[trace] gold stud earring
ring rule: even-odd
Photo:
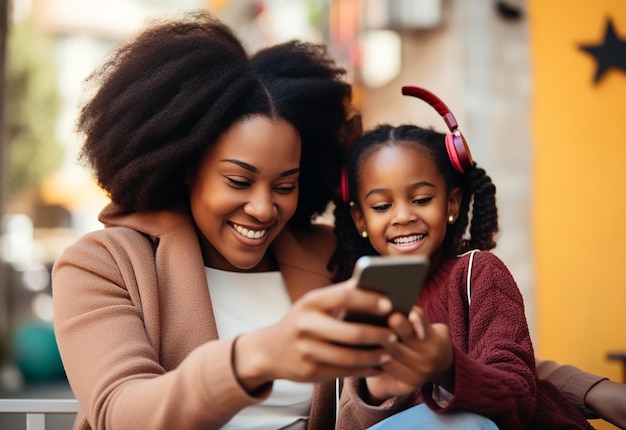
[[[454,216],[450,215],[448,218],[448,222],[451,223],[455,222],[454,221]]]
[[[363,238],[367,238],[368,236],[368,235],[367,231],[362,231],[361,233],[361,237]]]

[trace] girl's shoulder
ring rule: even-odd
[[[466,289],[469,295],[470,288],[477,293],[481,291],[492,294],[497,290],[503,294],[517,300],[520,298],[520,292],[516,282],[511,272],[501,258],[495,254],[489,251],[469,251],[457,257],[457,272],[460,285]]]
[[[438,284],[451,282],[454,284],[460,284],[465,285],[468,279],[473,280],[509,280],[514,282],[509,270],[500,257],[489,251],[472,250],[450,258],[444,259],[438,267],[435,273],[431,275],[432,281]]]
[[[456,256],[454,264],[455,267],[465,270],[464,268],[468,267],[477,268],[478,270],[489,269],[508,270],[503,260],[491,251],[482,251],[477,249],[475,250],[471,250]]]

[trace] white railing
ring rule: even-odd
[[[77,400],[73,399],[34,399],[26,398],[22,399],[0,399],[0,414],[5,413],[26,414],[26,430],[45,430],[46,425],[44,417],[48,414],[76,414],[79,410],[79,406]]]

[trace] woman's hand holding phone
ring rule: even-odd
[[[284,379],[303,382],[315,382],[346,376],[366,377],[379,373],[382,366],[392,358],[383,346],[397,341],[397,335],[388,327],[348,323],[337,318],[338,311],[342,309],[376,315],[387,315],[393,309],[390,300],[382,295],[355,287],[353,280],[310,291],[297,300],[287,314],[274,325],[241,335],[235,344],[234,369],[242,385],[251,392],[264,384],[277,379]],[[363,344],[378,345],[373,349],[357,348]]]

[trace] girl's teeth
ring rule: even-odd
[[[424,236],[422,235],[412,235],[412,236],[397,238],[393,239],[393,243],[397,245],[406,245],[411,244],[418,241],[419,240]]]

